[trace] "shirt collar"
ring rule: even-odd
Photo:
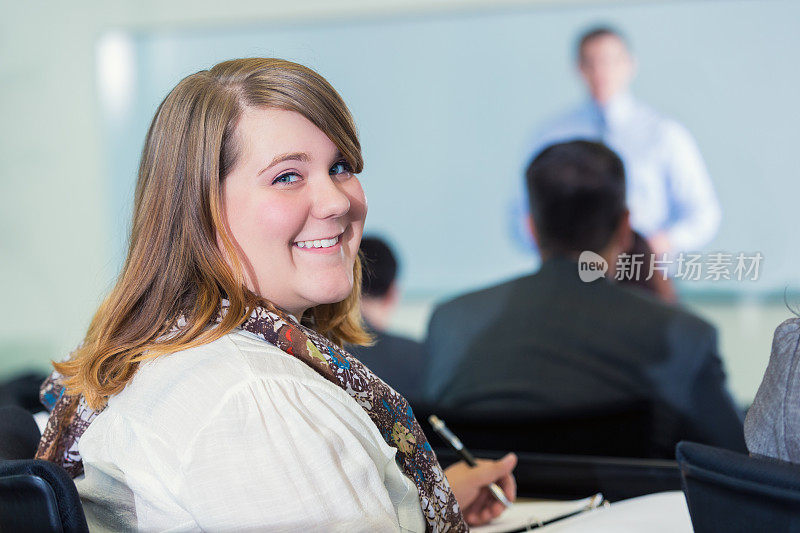
[[[614,97],[604,105],[594,103],[597,110],[604,119],[608,126],[613,126],[621,124],[625,122],[633,115],[635,108],[635,101],[629,92],[625,91]]]

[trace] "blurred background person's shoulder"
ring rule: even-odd
[[[399,265],[395,254],[387,242],[378,237],[364,237],[361,242],[360,249],[363,261],[361,310],[366,328],[374,338],[373,344],[368,346],[351,346],[351,352],[377,375],[396,390],[408,398],[418,398],[420,382],[419,377],[425,358],[422,344],[411,339],[388,332],[392,316],[400,300],[400,292],[397,280]]]
[[[792,318],[783,322],[775,331],[769,362],[762,382],[745,420],[745,439],[750,453],[774,458],[800,464],[800,364],[800,318]]]

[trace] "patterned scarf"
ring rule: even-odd
[[[430,446],[407,401],[354,357],[318,333],[300,324],[280,311],[257,307],[241,327],[305,363],[324,378],[345,390],[366,412],[380,432],[387,444],[397,449],[396,460],[400,468],[417,486],[423,514],[427,523],[427,530],[439,532],[459,532],[468,530],[447,480]],[[60,375],[55,371],[42,385],[41,401],[52,412],[37,450],[36,457],[60,464],[74,477],[84,472],[78,448],[79,439],[98,413],[87,406],[83,397],[67,396]],[[227,310],[227,302],[224,301],[218,322]]]

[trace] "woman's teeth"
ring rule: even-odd
[[[295,244],[300,248],[325,248],[333,246],[338,243],[339,238],[338,236],[330,239],[313,240],[305,241],[297,241]]]

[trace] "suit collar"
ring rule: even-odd
[[[589,282],[582,282],[578,273],[578,264],[577,260],[563,256],[554,256],[544,260],[537,274],[538,277],[557,279],[560,282],[573,282],[577,284],[587,284],[591,285],[599,283],[609,283],[606,278],[602,277],[595,281]]]

